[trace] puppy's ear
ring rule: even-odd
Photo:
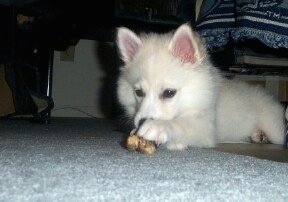
[[[119,51],[120,51],[121,57],[124,62],[128,62],[132,61],[134,57],[138,51],[141,44],[142,43],[138,36],[132,31],[130,29],[123,27],[121,27],[117,29],[117,43]]]
[[[201,62],[204,58],[206,54],[206,50],[205,49],[204,44],[199,35],[194,31],[191,28],[188,24],[183,24],[174,33],[169,45],[169,50],[171,51],[174,56],[178,57],[184,62],[189,62],[193,64],[198,61],[199,62]]]

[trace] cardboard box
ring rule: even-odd
[[[15,108],[14,105],[12,92],[6,81],[5,76],[5,70],[4,65],[0,64],[0,117],[11,114],[15,112]]]

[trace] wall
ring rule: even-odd
[[[52,112],[52,116],[57,117],[83,117],[92,116],[101,118],[113,115],[115,97],[114,99],[115,89],[115,79],[117,75],[117,70],[115,64],[115,52],[112,43],[107,43],[90,40],[80,40],[75,47],[74,61],[65,61],[61,60],[61,52],[55,50],[53,65],[54,66],[53,73],[53,81],[52,94],[55,106]],[[64,52],[62,56],[66,56]]]

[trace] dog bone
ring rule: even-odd
[[[138,151],[145,154],[150,154],[150,155],[155,153],[156,151],[156,147],[154,143],[150,141],[143,139],[145,138],[140,137],[135,133],[133,134],[131,134],[127,139],[127,149],[131,151]]]

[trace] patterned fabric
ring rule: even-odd
[[[288,48],[288,0],[232,0],[204,0],[202,4],[198,19],[196,25],[196,30],[205,37],[208,48],[218,47],[225,45],[230,41],[236,41],[248,38],[251,39],[257,39],[266,45],[273,48]]]

